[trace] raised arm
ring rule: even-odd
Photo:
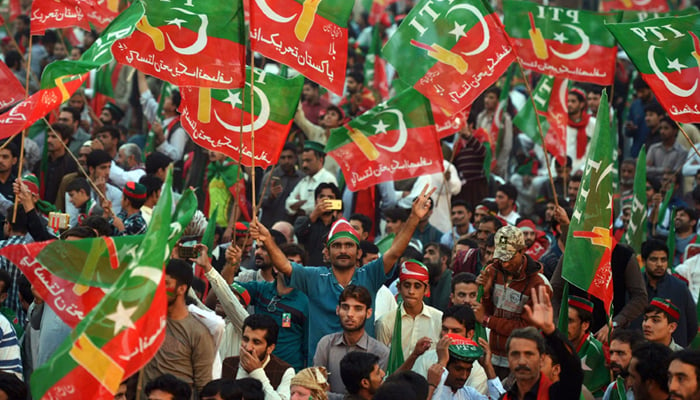
[[[291,264],[283,252],[279,248],[272,237],[268,229],[256,219],[250,224],[250,234],[253,239],[263,243],[269,254],[272,264],[276,267],[279,272],[283,273],[286,277],[290,277],[292,273],[292,268]]]

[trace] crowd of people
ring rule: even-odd
[[[623,52],[619,52],[611,108],[620,117],[617,130],[619,182],[617,186],[612,257],[613,313],[608,316],[602,302],[576,286],[565,290],[562,267],[570,220],[580,187],[603,87],[576,82],[568,93],[567,162],[551,161],[553,177],[549,177],[543,148],[531,139],[538,132],[522,132],[512,120],[529,100],[525,82],[534,87],[540,76],[528,73],[509,82],[507,116],[497,113],[503,79],[480,95],[460,129],[442,140],[444,172],[388,183],[353,192],[347,189],[337,162],[323,151],[331,131],[378,104],[382,100],[365,78],[364,63],[373,31],[364,13],[350,23],[351,49],[344,97],[335,96],[307,79],[291,130],[276,164],[267,169],[242,167],[234,158],[196,146],[179,121],[180,92],[162,92],[163,83],[123,64],[113,71],[113,97],[99,103],[94,79],[48,116],[51,123],[0,144],[0,248],[23,243],[145,234],[169,167],[173,166],[175,192],[194,187],[200,204],[165,267],[168,301],[166,338],[154,358],[120,385],[114,399],[317,399],[611,399],[616,398],[700,400],[700,351],[693,350],[698,331],[697,304],[700,287],[700,156],[655,98]],[[48,362],[72,330],[44,300],[16,264],[0,256],[0,399],[28,399],[32,372]],[[99,36],[94,30],[71,40],[53,29],[29,41],[30,17],[21,15],[0,43],[2,59],[31,94],[38,89],[43,67],[56,60],[79,57]],[[631,222],[637,158],[646,146],[646,220]],[[386,39],[413,4],[403,0],[392,7],[397,19],[382,18],[378,28]],[[644,223],[649,230],[639,253],[621,241],[627,230]],[[502,135],[489,164],[479,130]],[[257,66],[272,74],[281,71],[276,62],[255,58]],[[683,126],[693,143],[700,143],[700,130],[690,123]],[[216,224],[214,243],[201,243],[208,224]],[[579,260],[575,268],[593,268],[590,260]],[[568,327],[562,328],[561,315],[568,315]]]

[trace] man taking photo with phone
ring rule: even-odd
[[[299,243],[308,251],[309,257],[308,263],[315,266],[328,265],[323,253],[326,239],[330,230],[331,226],[342,213],[342,203],[339,207],[340,192],[337,186],[332,183],[321,183],[316,187],[314,195],[315,201],[315,206],[310,215],[297,217],[294,224],[294,229]]]

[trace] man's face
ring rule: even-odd
[[[270,256],[264,245],[261,245],[256,248],[254,255],[256,268],[257,267],[264,270],[269,268],[272,266]]]
[[[291,150],[283,150],[280,155],[278,163],[281,169],[286,172],[290,172],[293,171],[297,161],[297,157],[295,153]]]
[[[556,364],[553,364],[553,361],[550,355],[546,354],[543,355],[543,359],[541,367],[541,373],[548,377],[551,382],[556,382],[559,378],[560,366]]]
[[[492,221],[486,221],[488,222],[483,222],[479,224],[476,234],[476,238],[481,241],[486,241],[490,235],[495,233],[496,231],[495,223]]]
[[[675,227],[677,232],[679,231],[684,232],[692,227],[690,216],[684,210],[680,210],[676,212],[676,217],[674,221]]]
[[[445,381],[445,385],[455,391],[463,387],[464,386],[472,371],[473,363],[459,360],[454,360],[449,362],[447,366],[448,375]]]
[[[312,85],[308,84],[304,84],[302,92],[302,96],[304,101],[314,101],[318,99],[319,92],[318,88],[314,88]]]
[[[586,102],[581,102],[577,96],[570,93],[567,98],[567,111],[569,116],[577,116],[583,109],[586,105]]]
[[[511,259],[506,261],[501,260],[501,266],[502,270],[509,274],[514,275],[516,274],[523,264],[523,252],[522,250],[515,253]]]
[[[668,265],[668,257],[666,252],[662,250],[658,250],[650,253],[650,254],[646,261],[646,266],[645,270],[647,275],[651,278],[657,280],[664,276],[666,273]]]
[[[495,249],[495,246],[491,246],[485,245],[487,246],[484,246],[482,257],[483,261],[483,265],[486,265],[492,262]]]
[[[335,193],[331,189],[327,188],[321,190],[319,194],[316,198],[316,204],[319,204],[326,201],[327,200],[332,200],[336,199]]]
[[[103,144],[104,150],[111,154],[111,153],[117,145],[118,143],[118,139],[113,138],[110,134],[109,132],[104,131],[97,134],[96,139],[100,141]]]
[[[473,335],[473,331],[468,333],[465,328],[465,326],[456,319],[452,317],[445,317],[442,322],[440,337],[441,338],[447,334],[456,334],[465,337],[471,338]]]
[[[553,219],[554,214],[556,207],[555,203],[549,202],[546,204],[545,215],[545,221],[550,223]]]
[[[489,111],[495,111],[497,108],[499,100],[497,95],[495,93],[491,92],[485,95],[484,100],[484,108]]]
[[[364,304],[353,298],[347,298],[341,302],[339,306],[336,307],[336,313],[338,316],[343,330],[349,332],[363,331],[367,318],[370,318],[372,311]]]
[[[471,213],[463,206],[460,205],[452,207],[451,213],[451,220],[454,227],[460,227],[464,226],[468,224],[471,217]]]
[[[629,343],[626,343],[619,340],[612,340],[610,344],[610,369],[616,377],[618,376],[628,368],[632,355],[632,351]]]
[[[588,329],[589,323],[583,323],[580,318],[577,309],[570,307],[568,309],[568,338],[572,343],[577,344],[579,343],[581,339]]]
[[[63,147],[60,136],[53,132],[49,132],[48,134],[47,143],[47,148],[49,152],[53,152],[58,150]]]
[[[476,225],[480,222],[481,218],[489,214],[484,210],[482,209],[478,209],[480,210],[475,210],[474,215],[474,224]]]
[[[104,124],[107,125],[111,125],[113,122],[113,118],[111,113],[105,108],[103,108],[99,116],[100,121]]]
[[[379,254],[377,253],[372,253],[366,252],[368,253],[363,253],[360,264],[365,265],[379,258]]]
[[[323,166],[322,162],[322,158],[317,157],[314,151],[309,150],[302,153],[302,170],[306,175],[311,176],[315,175]]]
[[[634,181],[635,173],[636,168],[634,164],[628,163],[623,163],[621,167],[620,174],[620,179],[622,184],[627,185],[632,185]]]
[[[341,121],[341,117],[339,113],[335,110],[329,108],[323,116],[321,121],[321,125],[325,128],[334,128],[339,126]]]
[[[269,345],[268,347],[266,337],[267,330],[263,329],[256,329],[254,330],[247,326],[246,325],[241,340],[241,346],[247,351],[258,357],[259,361],[264,361],[269,354],[274,350],[275,345]]]
[[[76,208],[80,208],[81,207],[89,200],[89,196],[83,191],[81,190],[77,191],[75,190],[71,190],[73,191],[69,191],[69,200]]]
[[[369,394],[375,394],[378,389],[382,384],[386,373],[380,368],[378,364],[375,364],[372,371],[369,375],[369,386],[367,390]]]
[[[538,350],[537,345],[534,341],[528,339],[518,338],[511,339],[508,351],[508,360],[510,371],[514,374],[517,381],[524,380],[536,380],[539,376],[542,357]]]
[[[649,341],[668,345],[671,339],[672,334],[678,325],[674,322],[669,322],[665,314],[659,311],[650,311],[644,315],[642,327],[644,338]]]
[[[650,88],[641,88],[635,90],[636,96],[641,99],[645,101],[649,100],[651,96],[652,92],[651,92]]]
[[[505,193],[501,191],[497,191],[496,194],[495,200],[498,210],[502,212],[507,210],[511,207],[512,201]]]
[[[0,151],[0,173],[6,173],[11,171],[13,166],[17,163],[17,158],[13,156],[10,150],[5,148]]]
[[[339,237],[329,245],[329,256],[332,267],[344,270],[355,267],[357,259],[358,247],[356,243],[351,239],[344,237]]]
[[[450,299],[453,305],[463,305],[465,304],[472,305],[476,303],[476,300],[478,291],[478,287],[476,283],[456,283],[454,290],[450,295]]]
[[[163,391],[159,389],[154,389],[156,390],[152,390],[148,396],[148,400],[174,400],[174,396],[171,394],[167,392]]]
[[[594,115],[597,113],[599,107],[601,95],[596,93],[590,92],[587,95],[587,105]]]
[[[579,181],[570,180],[568,183],[567,188],[567,192],[569,199],[576,199],[580,186],[581,182]]]
[[[349,222],[352,227],[356,230],[362,240],[366,240],[369,235],[369,232],[364,231],[364,229],[360,220],[354,219],[350,219]]]
[[[171,277],[170,275],[166,274],[165,279],[165,288],[168,302],[168,306],[174,305],[178,298],[184,295],[187,289],[187,285],[183,284],[179,285],[175,278]]]
[[[659,124],[661,117],[661,115],[660,115],[655,112],[650,111],[646,111],[645,113],[645,117],[644,119],[646,124],[650,130],[654,130]]]
[[[531,247],[534,243],[536,239],[536,234],[535,230],[527,229],[522,231],[523,233],[525,244],[527,248]]]
[[[423,260],[430,270],[431,266],[438,269],[440,273],[441,271],[440,269],[442,265],[441,255],[439,250],[436,246],[432,245],[426,247]]]
[[[74,93],[69,100],[69,106],[77,109],[82,111],[84,106],[85,106],[85,100],[84,102],[83,96],[78,93]]]
[[[61,43],[56,43],[54,46],[54,56],[56,59],[61,60],[67,57],[68,53],[66,47]]]
[[[416,306],[422,302],[427,290],[427,286],[424,282],[414,279],[406,279],[406,280],[399,282],[399,292],[405,304],[412,306]]]
[[[669,399],[674,400],[700,400],[700,388],[698,384],[698,377],[696,372],[696,368],[694,365],[688,364],[676,359],[671,362],[668,368],[668,373]]]
[[[117,391],[114,396],[114,400],[122,400],[126,399],[127,385],[125,384],[120,384],[120,385]]]
[[[65,124],[73,128],[73,132],[74,134],[78,127],[78,121],[73,120],[73,114],[69,112],[65,111],[60,111],[59,116],[57,122]]]
[[[645,399],[650,398],[649,393],[645,384],[637,370],[637,366],[639,362],[638,358],[633,357],[630,363],[629,368],[629,375],[627,379],[627,383],[631,388],[634,394],[635,398]]]
[[[120,149],[117,154],[117,164],[122,168],[126,170],[128,170],[131,168],[131,164],[130,159],[127,155],[124,149]]]
[[[103,178],[107,180],[109,176],[111,167],[111,162],[108,162],[97,165],[95,168],[90,168],[91,176],[92,179],[95,180],[99,178]]]
[[[78,160],[81,166],[85,169],[87,169],[87,165],[86,164],[87,160],[87,156],[92,152],[92,148],[88,146],[84,146],[79,149]]]
[[[386,218],[386,227],[385,229],[387,234],[393,233],[397,235],[400,230],[403,225],[403,221],[398,219],[394,220],[389,218]]]
[[[677,135],[677,131],[666,121],[662,121],[659,125],[659,132],[662,140],[665,141],[670,140],[674,140],[674,142]]]
[[[346,82],[347,93],[354,94],[359,88],[359,83],[352,77],[347,77]]]

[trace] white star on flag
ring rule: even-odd
[[[554,40],[557,41],[559,41],[562,45],[565,41],[566,42],[567,39],[563,32],[559,32],[561,33],[554,33]]]
[[[176,18],[175,18],[171,20],[165,20],[165,22],[169,25],[177,25],[178,28],[181,29],[181,24],[187,22],[187,21],[182,19]]]
[[[229,90],[227,90],[228,95],[224,100],[224,102],[229,102],[227,103],[231,104],[232,109],[235,109],[238,104],[242,104],[241,97],[241,92],[239,91],[234,93],[233,91]]]
[[[372,125],[376,130],[375,129],[375,134],[383,133],[387,133],[387,129],[389,126],[384,123],[383,120],[380,120],[379,123]]]
[[[461,25],[456,22],[454,22],[455,26],[453,30],[449,31],[448,33],[453,35],[455,36],[455,40],[460,41],[458,40],[462,37],[466,37],[465,28],[466,28],[466,24]]]
[[[674,69],[678,72],[680,72],[682,68],[687,68],[687,66],[680,63],[679,62],[678,58],[673,59],[675,60],[670,60],[667,58],[668,65],[667,68],[670,69]]]
[[[121,300],[117,305],[117,309],[113,313],[106,316],[105,318],[114,322],[114,332],[115,336],[123,327],[131,328],[135,328],[132,319],[133,315],[139,306],[135,306],[130,308],[125,308]]]

